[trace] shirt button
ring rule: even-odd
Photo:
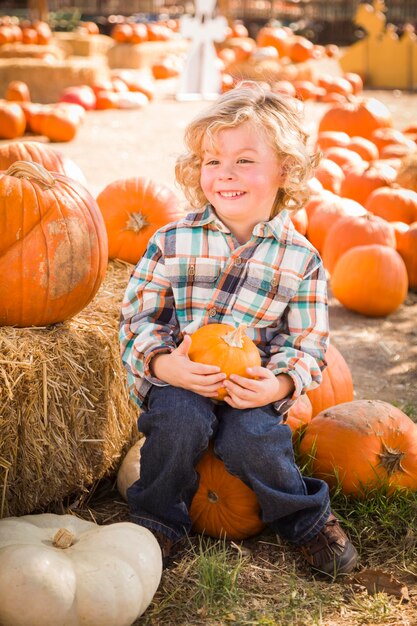
[[[277,286],[279,282],[277,278],[273,278],[271,281],[271,285],[272,287],[276,287]]]
[[[213,307],[208,310],[208,314],[211,318],[212,317],[216,316],[217,312],[216,308],[214,307]]]
[[[242,263],[242,259],[239,257],[238,257],[234,260],[234,264],[237,266],[240,266]]]

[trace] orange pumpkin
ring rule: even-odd
[[[358,152],[350,149],[350,146],[346,147],[340,146],[334,146],[326,149],[325,154],[326,158],[329,159],[335,163],[342,169],[343,173],[350,167],[359,164],[360,166],[363,162],[363,159]],[[344,175],[342,179],[343,181]]]
[[[346,402],[353,400],[354,394],[354,390],[351,372],[349,367],[340,351],[332,344],[329,344],[325,357],[326,358],[327,366],[322,375],[322,381],[319,386],[307,391],[307,395],[312,405],[312,417],[314,417],[323,410],[334,405]]]
[[[323,131],[318,134],[316,143],[316,147],[324,151],[331,147],[348,147],[350,141],[350,137],[345,132],[341,131]]]
[[[341,184],[340,195],[354,200],[365,206],[369,196],[373,190],[383,186],[389,186],[395,180],[397,173],[394,168],[380,161],[375,161],[370,164],[364,161],[345,170],[345,175]]]
[[[166,224],[179,218],[182,214],[179,205],[178,199],[169,188],[146,177],[134,177],[126,179],[116,180],[105,187],[96,198],[104,219],[108,235],[110,259],[117,258],[133,264],[137,263],[145,251],[150,237],[158,229]]]
[[[324,479],[332,488],[339,484],[343,493],[361,497],[371,488],[387,487],[389,493],[398,488],[417,490],[417,425],[404,413],[399,409],[386,402],[378,400],[357,400],[331,407],[317,415],[308,425],[300,445],[300,453],[304,459],[313,457],[312,468],[312,475]]]
[[[340,219],[345,216],[359,216],[364,215],[366,211],[362,205],[355,201],[348,198],[342,198],[335,194],[327,195],[321,194],[322,202],[318,201],[318,204],[314,210],[308,217],[307,237],[316,249],[321,253],[324,247],[329,232],[332,226]]]
[[[344,179],[344,173],[339,164],[329,158],[321,158],[321,159],[315,170],[315,176],[321,183],[324,189],[336,194],[340,194],[341,185]]]
[[[41,165],[49,171],[63,174],[85,185],[86,183],[85,177],[79,167],[69,158],[46,144],[34,141],[21,141],[7,143],[0,145],[0,170],[5,170],[16,161],[32,161]]]
[[[227,324],[213,323],[202,326],[191,335],[192,343],[188,355],[191,360],[195,362],[219,366],[228,377],[232,374],[248,377],[247,368],[261,365],[261,359],[259,351],[256,345],[245,333],[246,325],[241,325],[237,329]],[[216,399],[223,400],[227,393],[225,389],[221,388]]]
[[[297,63],[302,63],[312,58],[314,53],[315,48],[313,43],[306,38],[302,36],[293,36],[293,37],[289,46],[288,54],[292,62]]]
[[[369,162],[379,158],[379,152],[377,146],[370,140],[360,136],[350,137],[348,148],[353,151],[358,153],[362,158],[364,160]]]
[[[327,270],[332,273],[337,261],[344,252],[353,247],[358,245],[375,244],[387,245],[393,248],[397,247],[394,229],[387,221],[372,214],[368,213],[362,216],[349,216],[343,217],[339,220],[331,227],[325,240],[322,252],[322,256],[323,262]]]
[[[279,57],[283,57],[288,56],[291,44],[292,36],[287,29],[280,27],[275,27],[265,26],[258,31],[256,41],[258,47],[267,47],[272,46],[278,51]]]
[[[392,115],[388,109],[382,102],[375,98],[370,98],[358,97],[347,102],[336,104],[327,110],[319,121],[319,132],[333,130],[346,132],[349,136],[361,136],[371,140],[374,129],[382,127],[393,127],[393,122]]]
[[[107,238],[104,223],[94,198],[77,182],[61,174],[52,174],[40,165],[32,162],[16,161],[7,171],[0,174],[0,195],[3,199],[2,218],[0,226],[0,325],[24,326],[43,326],[66,320],[75,315],[89,303],[97,291],[104,277],[107,266]]]
[[[0,139],[14,139],[23,135],[26,127],[26,119],[21,107],[17,103],[5,101],[0,102]]]
[[[372,244],[353,247],[347,251],[338,259],[331,278],[331,285],[334,296],[343,305],[347,308],[363,315],[373,317],[383,317],[395,311],[404,301],[407,295],[408,287],[407,271],[403,260],[396,250],[384,245]]]
[[[392,187],[384,186],[376,189],[370,194],[366,202],[365,206],[367,210],[384,219],[390,222],[397,221],[401,221],[405,223],[410,224],[417,221],[417,192],[409,189],[398,187]]]
[[[40,133],[44,135],[53,142],[66,142],[70,141],[76,136],[80,123],[79,118],[71,114],[71,110],[69,108],[59,107],[52,107],[44,109],[40,117]]]
[[[196,470],[200,476],[199,487],[191,503],[190,514],[194,530],[215,537],[224,537],[228,539],[243,539],[260,533],[265,525],[260,518],[260,508],[255,495],[253,491],[237,477],[230,474],[226,469],[223,462],[213,454],[210,447],[207,452],[196,466]]]
[[[31,99],[28,84],[22,81],[17,80],[15,81],[11,81],[7,86],[5,95],[5,99],[9,101],[30,102]]]

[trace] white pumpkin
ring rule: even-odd
[[[69,515],[40,514],[6,518],[0,521],[0,625],[6,626],[130,626],[148,607],[158,587],[162,572],[162,558],[158,542],[149,530],[129,522],[124,522],[101,526]]]

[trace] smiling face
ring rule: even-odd
[[[202,162],[200,180],[201,187],[207,199],[213,206],[218,216],[242,243],[250,238],[253,228],[257,223],[269,220],[276,196],[282,180],[282,171],[276,152],[268,140],[265,131],[253,123],[245,122],[236,127],[222,129],[215,134],[214,139],[206,136],[202,144]]]

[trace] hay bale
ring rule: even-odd
[[[33,102],[45,103],[56,102],[65,88],[78,85],[91,85],[96,82],[109,79],[110,73],[104,57],[85,58],[81,57],[72,57],[68,59],[52,61],[33,59],[0,59],[0,95],[5,93],[8,83],[12,80],[21,80],[28,84]]]
[[[128,396],[119,352],[118,325],[120,305],[132,266],[121,262],[112,262],[109,266],[105,281],[92,303],[70,321],[45,328],[0,328],[0,517],[25,514],[41,510],[52,502],[60,501],[71,494],[85,494],[93,483],[117,468],[123,455],[137,438],[137,408]]]
[[[187,52],[190,42],[184,39],[177,39],[166,41],[144,42],[139,44],[121,43],[117,43],[110,48],[107,53],[108,64],[110,68],[128,68],[135,69],[148,68],[165,57],[170,54],[182,54]]]
[[[13,43],[1,45],[0,48],[0,58],[33,58],[42,59],[46,54],[56,59],[63,59],[67,56],[61,48],[53,44],[47,45]]]
[[[54,32],[53,42],[65,52],[66,56],[83,56],[88,57],[106,54],[109,48],[113,46],[114,41],[110,36],[99,34],[88,34],[76,32]]]

